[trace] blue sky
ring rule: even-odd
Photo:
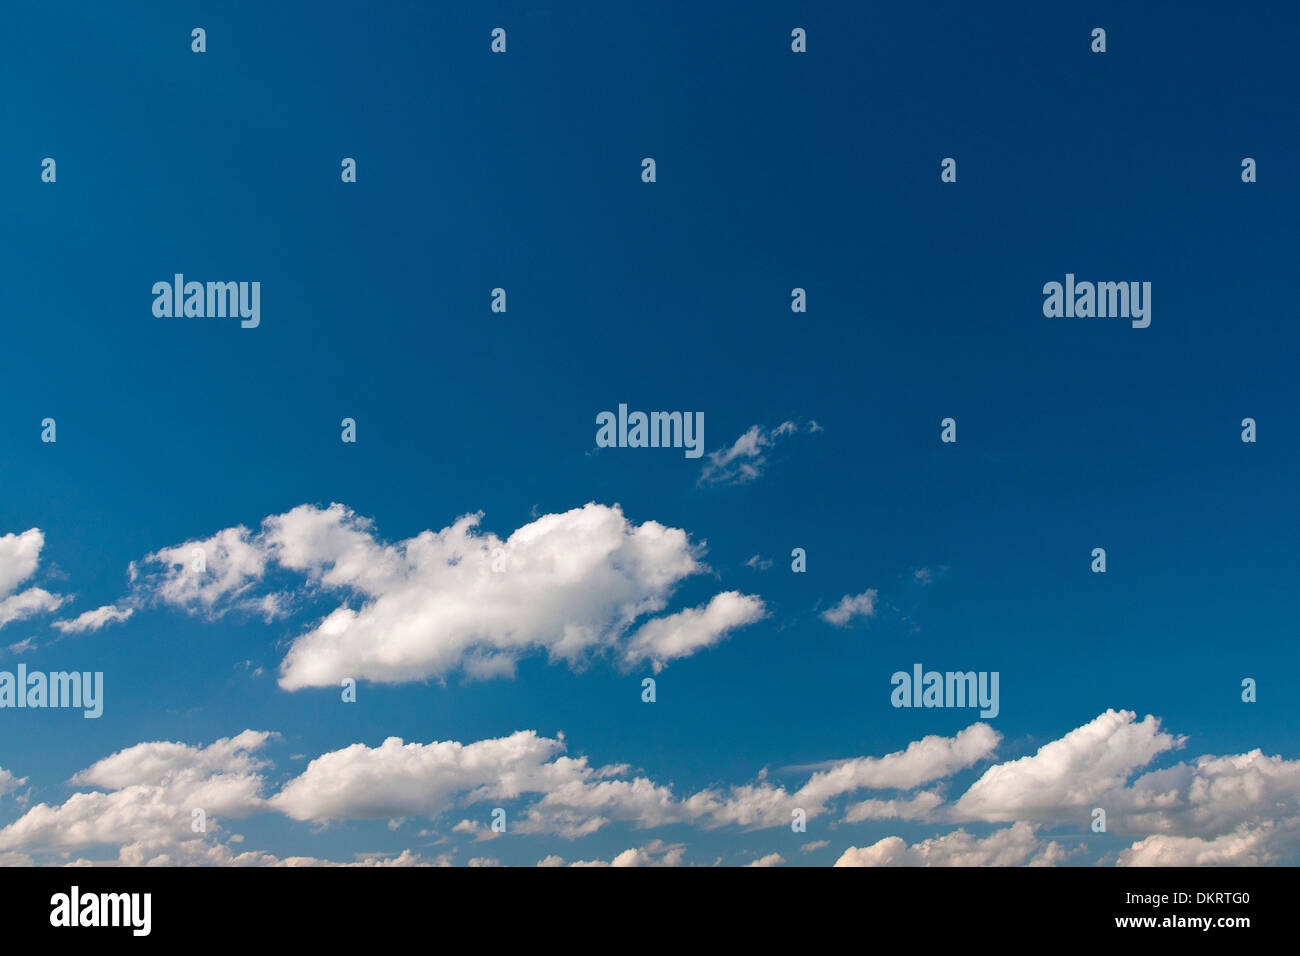
[[[204,845],[334,861],[410,850],[428,860],[607,860],[660,839],[684,863],[828,863],[897,835],[910,846],[960,829],[980,841],[1021,819],[939,818],[992,766],[1032,754],[1114,708],[1187,740],[1125,767],[1124,780],[1207,755],[1275,755],[1268,800],[1170,828],[1225,852],[1272,832],[1276,862],[1296,862],[1300,839],[1294,627],[1297,569],[1294,282],[1296,245],[1294,10],[1233,17],[1194,4],[906,5],[900,9],[766,3],[622,7],[591,4],[387,5],[15,4],[3,75],[6,332],[0,363],[0,535],[41,530],[39,566],[19,584],[62,596],[59,608],[2,625],[0,669],[103,671],[106,712],[0,710],[0,766],[27,782],[0,798],[0,850],[42,862],[116,859],[125,839],[66,846],[21,828],[26,813],[91,788],[68,780],[107,756],[155,740],[201,748],[249,729],[279,734],[254,747],[268,800],[319,756],[359,744],[491,741],[531,729],[597,768],[620,764],[678,796],[767,782],[796,790],[820,762],[887,755],[932,734],[950,739],[979,720],[971,709],[893,709],[889,675],[912,667],[1000,672],[996,747],[920,786],[839,794],[807,828],[616,819],[577,839],[541,832],[477,841],[452,826],[502,805],[514,819],[539,797],[449,801],[438,813],[301,820],[273,809],[224,814]],[[272,567],[247,594],[292,594],[291,612],[270,620],[224,601],[199,614],[127,579],[132,561],[305,506],[338,504],[366,520],[382,546],[483,513],[476,534],[499,536],[590,504],[686,532],[706,567],[655,593],[664,603],[626,631],[734,591],[761,601],[765,615],[655,673],[608,650],[573,668],[539,647],[519,653],[514,676],[471,681],[460,668],[390,684],[362,680],[353,705],[333,686],[286,690],[276,684],[287,650],[338,607],[363,608],[366,596]],[[595,415],[618,408],[703,411],[705,451],[721,454],[756,425],[770,440],[753,481],[713,482],[678,449],[595,448]],[[178,272],[196,280],[261,282],[261,323],[153,316],[151,285]],[[1152,282],[1152,322],[1043,316],[1043,286],[1065,277]],[[1072,864],[1108,863],[1151,832],[1149,819],[1089,833],[1087,808],[1036,808],[1033,853],[1056,841]],[[848,803],[910,798],[920,790],[943,792],[937,817],[845,822]],[[108,604],[134,608],[128,621],[66,635],[52,625]],[[1043,761],[1106,804],[1105,774],[1084,757],[1059,765]],[[871,590],[873,611],[837,627],[821,613]],[[792,28],[807,29],[808,53],[790,52]],[[341,158],[357,159],[357,183],[340,182]],[[957,159],[957,183],[940,183],[942,158]],[[1242,157],[1257,159],[1258,183],[1241,182]],[[807,289],[807,314],[790,312],[793,287]],[[191,28],[207,30],[207,53],[190,52]],[[959,441],[940,443],[940,420],[952,416]],[[508,30],[506,54],[488,50],[496,26]],[[357,443],[340,442],[342,418],[357,420]],[[1241,442],[1242,418],[1258,421],[1258,442]],[[1244,677],[1258,680],[1258,702],[1240,701]],[[1094,547],[1106,548],[1107,573],[1089,571]],[[644,676],[657,678],[657,702],[641,702]],[[1107,52],[1088,50],[1096,26],[1107,29]],[[807,550],[807,573],[790,571],[794,547]],[[42,158],[57,160],[57,182],[41,182]],[[657,160],[657,182],[641,182],[642,158]],[[57,420],[57,443],[41,442],[43,418]],[[495,287],[507,289],[507,312],[489,310]]]

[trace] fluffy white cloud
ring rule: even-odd
[[[1108,832],[1145,836],[1120,855],[1120,865],[1193,865],[1276,860],[1293,857],[1300,848],[1300,762],[1256,751],[1228,756],[1205,755],[1130,778],[1158,755],[1183,747],[1186,739],[1161,731],[1159,720],[1149,715],[1140,722],[1132,712],[1111,710],[1026,757],[991,767],[949,810],[951,820],[1034,821],[1083,828],[1095,806],[1106,810]]]
[[[299,820],[378,819],[417,816],[435,818],[452,809],[488,801],[497,803],[525,796],[541,796],[523,811],[512,814],[509,831],[520,834],[556,834],[570,839],[585,836],[616,820],[644,827],[687,821],[701,814],[676,801],[670,788],[659,786],[645,778],[609,779],[626,772],[626,766],[591,767],[586,758],[565,757],[563,740],[541,737],[533,731],[520,731],[508,736],[464,744],[454,741],[406,744],[399,738],[389,738],[376,748],[358,744],[320,756],[270,800],[273,807]],[[464,819],[451,830],[472,835],[479,841],[494,836],[481,821]]]
[[[773,867],[782,865],[787,861],[778,853],[771,853],[745,864],[746,867],[756,867],[760,868]]]
[[[572,779],[543,795],[515,824],[515,833],[552,833],[572,840],[597,831],[613,821],[624,822],[643,828],[693,821],[707,814],[709,808],[695,805],[691,800],[678,801],[670,787],[659,785],[644,776],[631,779]],[[603,768],[600,774],[607,776],[621,768]]]
[[[214,617],[236,606],[270,617],[281,616],[291,600],[283,594],[256,596],[251,591],[273,565],[306,578],[302,596],[335,595],[343,599],[318,624],[292,642],[280,668],[280,686],[288,690],[337,684],[346,677],[390,684],[442,677],[457,668],[476,678],[510,675],[520,657],[540,650],[575,667],[605,650],[627,664],[650,659],[656,666],[714,644],[735,629],[763,617],[762,600],[728,590],[704,605],[659,618],[680,581],[707,569],[685,531],[650,521],[634,525],[618,508],[592,504],[563,513],[541,516],[504,539],[478,529],[481,514],[465,515],[448,527],[391,544],[379,539],[371,522],[337,503],[326,508],[304,505],[265,519],[257,535],[241,527],[156,552],[132,569],[135,601],[153,600]],[[207,570],[195,570],[194,552],[200,552]],[[642,622],[627,648],[628,634]]]
[[[571,867],[672,867],[681,865],[685,850],[684,844],[667,844],[659,839],[639,848],[630,848],[622,852],[608,862],[599,860],[583,861],[576,861],[567,865]],[[562,857],[555,855],[551,855],[536,863],[540,867],[560,867],[566,865]]]
[[[16,593],[18,587],[36,572],[44,542],[44,534],[36,527],[19,534],[10,533],[0,536],[0,627],[39,614],[56,610],[65,602],[66,598],[37,587],[28,588]]]
[[[1244,826],[1235,832],[1211,838],[1163,835],[1154,835],[1139,841],[1120,853],[1117,865],[1133,867],[1146,866],[1258,866],[1279,863],[1278,847],[1293,849],[1297,843],[1293,819],[1290,833],[1285,834],[1285,839],[1279,840],[1278,827],[1268,823],[1252,829]]]
[[[857,617],[870,618],[876,616],[875,605],[878,593],[875,589],[869,589],[858,595],[845,595],[836,606],[825,611],[820,615],[822,619],[836,626],[843,627],[848,625],[851,620]]]
[[[145,557],[139,565],[133,563],[129,569],[131,580],[139,590],[166,604],[215,617],[223,613],[229,604],[248,592],[266,571],[266,555],[248,529],[241,526],[222,530],[208,539],[198,539],[162,549]]]
[[[72,777],[71,784],[97,790],[74,794],[60,805],[35,805],[0,832],[0,861],[21,864],[33,855],[64,855],[101,846],[117,846],[119,865],[336,865],[327,860],[244,851],[218,821],[273,811],[314,823],[352,819],[403,820],[418,816],[439,822],[455,809],[477,807],[456,825],[441,821],[420,836],[490,838],[487,807],[508,806],[510,833],[577,839],[617,823],[639,829],[663,826],[785,828],[798,808],[811,818],[840,805],[845,824],[884,819],[955,821],[976,812],[996,822],[1010,813],[1027,815],[981,838],[962,828],[911,844],[895,836],[844,851],[837,865],[1053,865],[1069,855],[1062,845],[1039,834],[1044,823],[1083,832],[1091,805],[1108,809],[1108,831],[1140,836],[1117,856],[1120,865],[1215,865],[1283,863],[1300,851],[1300,763],[1257,751],[1224,757],[1207,755],[1129,780],[1135,768],[1180,744],[1152,718],[1139,722],[1132,713],[1109,711],[1030,755],[988,769],[955,805],[944,807],[939,787],[920,791],[990,757],[1001,738],[988,724],[976,723],[953,737],[929,736],[882,757],[864,756],[808,767],[806,781],[792,792],[769,781],[764,771],[755,782],[683,795],[621,764],[598,766],[567,754],[563,735],[548,739],[531,730],[465,744],[454,741],[408,744],[394,737],[375,747],[357,744],[321,755],[271,797],[263,797],[266,763],[258,756],[271,734],[249,731],[202,747],[168,742],[138,743],[99,761]],[[572,865],[678,865],[683,846],[656,841],[626,850],[610,861],[586,860]],[[429,862],[410,852],[365,855],[349,865],[450,865],[454,850]],[[896,793],[844,805],[843,797],[860,790],[890,790]],[[189,827],[195,807],[208,813],[208,833],[195,835]],[[0,769],[0,793],[26,783]],[[564,865],[554,853],[539,865]],[[784,862],[771,853],[755,864]],[[803,846],[804,853],[826,845],[820,841]]]
[[[924,866],[994,866],[1051,865],[1064,858],[1066,852],[1056,843],[1041,844],[1031,824],[1022,822],[997,831],[984,838],[976,838],[962,829],[910,845],[898,837],[887,837],[865,848],[849,847],[833,865],[841,867]]]
[[[393,736],[374,749],[359,743],[315,758],[299,776],[289,781],[271,801],[274,806],[294,819],[319,821],[356,818],[435,817],[461,803],[515,798],[524,793],[544,792],[576,780],[592,779],[598,775],[581,759],[562,757],[563,742],[538,736],[534,731],[521,731],[504,738],[488,739],[466,745],[455,741],[407,744]]]
[[[33,587],[0,600],[0,627],[40,614],[51,612],[58,609],[67,599],[60,595],[53,594],[40,588]]]
[[[71,778],[74,785],[106,788],[102,790],[74,794],[58,807],[39,803],[0,831],[0,850],[80,850],[100,844],[148,844],[156,847],[203,839],[191,830],[193,809],[202,808],[211,822],[217,818],[246,816],[263,808],[261,762],[252,755],[264,745],[270,734],[247,730],[235,737],[218,740],[208,747],[192,747],[179,743],[155,742],[138,744],[103,759]]]
[[[384,682],[426,679],[463,665],[473,677],[509,673],[519,655],[542,647],[554,658],[577,664],[587,653],[613,645],[640,616],[662,610],[676,584],[702,568],[685,532],[650,521],[638,526],[627,521],[619,509],[590,504],[582,508],[538,518],[503,541],[494,535],[474,533],[480,516],[466,516],[438,534],[426,532],[392,550],[371,545],[381,562],[367,559],[355,567],[343,566],[329,550],[334,538],[315,548],[301,539],[294,541],[297,556],[326,586],[347,584],[371,597],[358,611],[344,605],[329,615],[317,628],[294,641],[282,665],[280,684],[287,689],[334,684],[349,676]]]
[[[794,809],[802,809],[809,819],[824,812],[829,801],[856,790],[910,790],[927,783],[945,778],[988,757],[1001,737],[988,724],[976,723],[951,738],[932,735],[911,743],[903,750],[880,757],[862,757],[836,762],[813,774],[804,785],[792,793],[766,782],[730,788],[728,792],[704,791],[687,800],[687,806],[698,814],[707,813],[714,825],[732,823],[749,827],[789,826]]]
[[[1108,710],[1087,724],[1040,748],[1036,754],[990,767],[953,806],[952,819],[996,822],[1061,819],[1098,805],[1101,796],[1122,785],[1135,769],[1148,764],[1158,754],[1181,746],[1184,740],[1160,731],[1160,720],[1150,715],[1138,723],[1133,712]]]
[[[408,849],[396,854],[373,853],[359,854],[353,862],[339,862],[304,856],[279,857],[262,851],[235,852],[226,844],[193,839],[182,842],[169,841],[139,841],[123,846],[116,861],[111,865],[163,867],[186,866],[258,867],[357,867],[361,868],[451,866],[450,856],[444,856],[432,861],[426,861]],[[92,861],[78,860],[79,865],[96,865]]]
[[[255,755],[274,734],[247,730],[233,737],[220,739],[205,747],[171,742],[148,742],[129,747],[99,761],[70,779],[73,785],[103,788],[92,792],[74,794],[59,806],[38,804],[0,832],[0,865],[32,865],[30,854],[4,851],[19,849],[58,856],[102,846],[117,846],[117,858],[110,860],[75,859],[66,865],[179,866],[396,866],[431,865],[410,851],[359,855],[354,862],[342,863],[302,856],[282,858],[260,851],[239,852],[231,847],[243,838],[225,831],[219,819],[245,817],[270,808],[262,796],[266,763]],[[204,810],[206,833],[193,831],[194,809]],[[0,770],[0,785],[14,779]],[[449,856],[434,862],[449,865]]]
[[[820,799],[824,795],[834,795],[856,789],[894,789],[907,790],[948,777],[990,756],[1001,738],[999,733],[986,723],[977,723],[966,728],[953,737],[930,735],[909,744],[905,749],[880,757],[861,757],[839,762],[812,777],[800,793]]]
[[[706,606],[685,610],[646,622],[630,639],[624,653],[624,660],[631,665],[648,659],[657,674],[667,661],[688,656],[723,639],[733,630],[761,620],[767,613],[761,598],[729,590],[714,596]]]
[[[8,533],[0,537],[0,595],[10,594],[24,581],[34,574],[38,566],[40,553],[44,544],[44,534],[37,528],[32,528],[20,534]]]
[[[417,744],[391,738],[373,748],[358,744],[320,756],[270,800],[270,805],[296,819],[318,821],[361,818],[387,819],[417,816],[435,818],[454,808],[490,801],[496,803],[528,795],[537,799],[511,814],[510,832],[521,834],[552,834],[576,840],[617,821],[644,828],[683,823],[713,828],[732,824],[755,828],[788,826],[797,807],[810,818],[825,811],[827,802],[860,789],[910,789],[947,776],[988,756],[1000,738],[987,724],[975,724],[951,738],[929,736],[893,754],[837,762],[817,771],[793,794],[766,781],[723,789],[706,789],[679,799],[672,788],[642,776],[628,776],[626,765],[591,766],[585,757],[566,757],[564,740],[541,737],[531,730],[467,744],[452,741]],[[463,819],[452,830],[490,840],[491,832],[481,820]],[[932,798],[920,795],[899,805],[921,811]]]

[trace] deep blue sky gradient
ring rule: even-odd
[[[7,712],[0,717],[0,764],[32,779],[35,800],[62,801],[70,774],[141,739],[204,743],[248,728],[277,730],[275,779],[300,772],[309,756],[356,742],[474,740],[531,727],[601,764],[627,762],[683,793],[795,764],[895,750],[928,733],[952,734],[976,720],[971,710],[893,710],[888,675],[911,665],[1001,671],[1003,757],[1029,752],[1114,706],[1157,715],[1197,753],[1299,753],[1295,690],[1300,461],[1296,374],[1298,8],[1184,3],[578,4],[525,4],[10,3],[0,99],[4,345],[0,355],[0,532],[45,531],[41,585],[78,596],[66,617],[121,597],[128,563],[152,551],[308,503],[345,502],[395,541],[482,509],[484,527],[505,536],[532,517],[599,501],[706,539],[716,578],[687,582],[674,609],[732,587],[764,597],[773,616],[664,671],[653,708],[639,701],[640,676],[600,661],[581,675],[534,655],[512,680],[362,688],[358,705],[342,707],[336,690],[279,691],[272,676],[288,642],[313,623],[229,616],[210,624],[162,609],[0,664],[106,671],[106,714]],[[635,409],[703,410],[707,450],[727,446],[751,425],[816,420],[826,431],[783,440],[757,483],[698,488],[699,465],[675,451],[592,450],[597,413],[623,402]],[[235,823],[251,848],[332,858],[420,844],[417,821],[391,833],[381,821],[314,829],[273,816]],[[195,280],[261,280],[262,324],[153,317],[151,286],[178,271]],[[1070,272],[1082,279],[1151,281],[1153,323],[1043,317],[1041,286]],[[828,834],[829,820],[808,833],[654,830],[644,836],[688,840],[694,861],[783,852]],[[815,863],[893,833],[914,839],[924,829],[889,821],[838,827]],[[837,630],[816,613],[869,587],[880,590],[880,616]],[[606,859],[639,839],[613,827],[558,853]],[[519,837],[486,848],[507,863],[535,862],[558,841]],[[7,626],[0,644],[57,636],[41,618]],[[508,29],[509,53],[488,53],[491,27]],[[808,29],[809,54],[790,54],[791,27]],[[1091,27],[1108,29],[1108,53],[1089,53]],[[1108,574],[1089,573],[1091,548],[1107,548]],[[339,182],[341,157],[358,159],[358,183]],[[957,158],[958,183],[940,184],[939,160]],[[944,416],[958,419],[958,444],[938,442]],[[189,52],[191,27],[207,28],[208,53]],[[338,441],[343,416],[358,420],[358,444]],[[792,287],[808,289],[808,314],[790,313]],[[789,573],[794,546],[808,549],[808,574]],[[1259,680],[1258,704],[1238,700],[1244,676]],[[43,417],[58,419],[58,444],[39,442]],[[1259,183],[1240,182],[1243,156],[1259,161]],[[1239,441],[1244,416],[1258,420],[1258,444]],[[658,183],[640,182],[642,157],[658,160]],[[39,181],[44,156],[58,160],[58,183]],[[495,286],[509,293],[507,314],[488,311]],[[755,552],[776,563],[762,574],[742,565]],[[929,586],[912,579],[920,567],[945,568]]]

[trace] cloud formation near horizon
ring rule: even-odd
[[[683,793],[621,765],[595,766],[585,756],[570,756],[564,737],[548,738],[530,730],[464,744],[451,740],[409,744],[394,736],[374,748],[360,743],[322,754],[269,796],[267,748],[276,735],[251,729],[202,747],[159,741],[136,744],[91,765],[69,781],[80,789],[61,804],[32,806],[0,831],[0,861],[19,864],[117,846],[117,864],[326,865],[329,861],[240,850],[227,822],[265,812],[322,826],[352,820],[431,820],[434,834],[476,843],[498,837],[485,823],[492,806],[510,806],[511,834],[579,840],[614,825],[639,830],[675,825],[711,830],[723,827],[780,833],[802,809],[813,830],[834,834],[819,821],[872,826],[889,819],[920,821],[943,831],[913,844],[893,835],[840,851],[837,866],[1057,865],[1072,860],[1098,862],[1087,855],[1089,803],[1107,806],[1111,830],[1133,841],[1108,861],[1120,865],[1249,865],[1287,862],[1300,853],[1300,762],[1254,752],[1223,757],[1207,755],[1134,776],[1181,740],[1161,730],[1157,718],[1110,710],[1030,755],[993,764],[951,804],[942,795],[956,775],[992,758],[1001,738],[988,724],[976,723],[952,737],[929,736],[882,757],[860,756],[819,766],[793,791],[765,779]],[[618,855],[612,862],[569,865],[675,865],[684,862],[685,844],[656,841]],[[456,848],[428,861],[410,847],[390,853],[367,854],[350,865],[450,865]],[[776,865],[792,847],[773,835],[770,851],[748,855],[750,865]],[[190,829],[194,807],[204,807],[210,823],[205,833]],[[843,802],[863,790],[889,792],[890,798]],[[966,828],[983,820],[1009,823],[980,834]],[[538,865],[563,865],[563,858],[551,853]],[[475,854],[469,865],[491,865],[496,860]],[[0,780],[22,783],[11,771],[0,770]],[[804,844],[805,853],[827,844],[821,840]]]

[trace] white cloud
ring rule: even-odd
[[[132,564],[130,568],[131,579],[138,589],[169,605],[213,617],[220,616],[232,602],[248,592],[263,576],[266,570],[266,554],[246,527],[226,528],[207,539],[198,539],[162,549],[145,557],[140,565]]]
[[[849,806],[846,811],[845,822],[851,823],[869,820],[900,819],[907,820],[922,820],[929,819],[933,811],[944,802],[940,794],[928,791],[923,791],[908,799],[895,799],[887,800],[869,799]]]
[[[684,844],[667,844],[659,839],[639,848],[630,848],[622,852],[608,862],[599,860],[583,861],[576,861],[567,865],[571,867],[673,867],[681,865],[685,850]],[[551,855],[538,862],[538,866],[552,867],[565,866],[563,859],[557,855]]]
[[[546,649],[551,657],[577,666],[588,653],[612,646],[640,616],[662,610],[678,581],[702,569],[685,532],[650,521],[638,526],[627,522],[620,509],[591,504],[562,514],[543,516],[504,539],[474,532],[480,516],[466,516],[440,533],[425,532],[393,549],[371,543],[366,557],[351,565],[323,545],[282,533],[301,555],[301,561],[326,587],[347,584],[371,598],[357,610],[342,606],[293,643],[281,667],[281,686],[287,689],[334,684],[349,676],[385,683],[438,677],[459,665],[480,678],[511,672],[518,657],[532,649]],[[493,571],[494,560],[505,570]]]
[[[1243,827],[1233,832],[1210,838],[1164,835],[1153,835],[1139,841],[1120,853],[1117,865],[1129,867],[1158,866],[1254,866],[1276,864],[1280,858],[1275,848],[1283,845],[1293,849],[1297,842],[1295,832],[1286,833],[1284,841],[1279,839],[1278,828],[1270,823],[1255,828]]]
[[[715,643],[730,630],[760,618],[762,603],[757,597],[724,591],[705,606],[656,620],[646,618],[664,610],[680,581],[707,569],[685,531],[654,522],[630,523],[619,508],[592,504],[535,519],[504,539],[477,529],[482,515],[465,515],[445,529],[389,544],[379,539],[371,522],[337,503],[323,509],[307,504],[265,519],[257,535],[241,527],[156,552],[132,569],[136,601],[150,599],[215,618],[235,606],[270,618],[281,616],[294,595],[253,595],[252,589],[273,565],[307,578],[301,596],[333,595],[341,599],[335,609],[293,641],[281,664],[279,683],[284,690],[336,685],[345,677],[389,684],[440,678],[458,668],[473,679],[511,675],[520,657],[541,650],[577,669],[594,654],[613,651],[615,659],[667,661]],[[636,650],[625,655],[622,644],[640,620]],[[207,571],[193,570],[193,550],[202,550]]]
[[[760,858],[756,859],[745,865],[747,867],[757,867],[761,868],[778,866],[783,864],[787,861],[778,853],[770,853]]]
[[[1098,805],[1103,795],[1120,787],[1135,769],[1144,766],[1160,753],[1182,746],[1184,740],[1160,731],[1160,720],[1150,715],[1138,723],[1133,712],[1108,710],[1087,724],[1040,748],[1036,754],[990,767],[953,806],[952,819],[1009,822],[1015,820],[1051,820],[1074,817]]]
[[[38,566],[40,553],[44,544],[44,534],[37,528],[32,528],[20,534],[8,533],[0,537],[0,594],[10,594],[24,581],[34,574]]]
[[[1290,858],[1300,849],[1300,762],[1256,751],[1226,756],[1205,755],[1129,779],[1157,756],[1185,746],[1186,739],[1161,731],[1159,719],[1149,715],[1140,722],[1132,712],[1110,710],[1029,756],[991,767],[949,810],[950,820],[1031,821],[1085,827],[1095,806],[1106,811],[1108,832],[1144,836],[1120,855],[1120,865],[1145,865],[1153,861],[1170,861],[1169,865],[1193,865]]]
[[[1289,822],[1293,827],[1275,834],[1276,842],[1296,841],[1300,818],[1300,760],[1287,761],[1278,755],[1269,756],[1256,749],[1247,753],[1220,757],[1207,755],[1138,777],[1129,788],[1105,795],[1105,806],[1111,806],[1110,826],[1128,832],[1152,832],[1174,834],[1225,835],[1276,820]]]
[[[910,844],[895,835],[844,851],[837,865],[1054,865],[1070,855],[1059,843],[1040,835],[1044,824],[1085,831],[1094,804],[1108,809],[1108,832],[1133,834],[1137,840],[1119,854],[1119,865],[1250,865],[1292,860],[1300,848],[1300,763],[1256,751],[1223,757],[1206,755],[1128,780],[1143,764],[1181,744],[1151,717],[1139,722],[1133,713],[1109,711],[1033,754],[989,767],[955,804],[944,806],[941,782],[991,756],[1001,738],[988,724],[976,723],[952,737],[929,736],[881,757],[863,756],[803,768],[809,775],[793,792],[768,780],[765,771],[749,784],[707,788],[682,795],[623,764],[592,765],[585,756],[568,757],[563,734],[551,739],[530,730],[462,745],[458,742],[357,744],[320,755],[271,797],[263,796],[267,764],[259,756],[271,734],[249,731],[202,747],[160,741],[134,745],[97,762],[71,779],[73,786],[93,788],[53,805],[37,804],[0,831],[0,863],[115,846],[119,865],[337,865],[330,861],[241,850],[221,821],[273,811],[304,821],[433,819],[437,825],[420,836],[486,838],[491,808],[508,807],[509,833],[577,839],[617,823],[637,829],[665,826],[785,828],[798,808],[811,818],[840,806],[845,824],[888,819],[1012,824],[979,837],[962,828]],[[656,841],[631,847],[611,860],[581,860],[573,865],[679,865],[684,846]],[[359,856],[353,865],[451,865],[450,852],[430,861],[405,852]],[[208,833],[191,832],[191,812],[200,806],[208,813]],[[844,805],[844,797],[862,789],[897,792]],[[27,783],[0,770],[0,794]],[[562,857],[551,853],[540,865],[563,865]],[[802,846],[805,853],[827,844],[818,841]]]
[[[231,738],[222,738],[205,747],[171,742],[148,742],[134,745],[101,760],[72,777],[70,784],[102,789],[72,795],[61,805],[38,804],[0,831],[0,865],[32,865],[30,854],[5,851],[23,850],[63,856],[101,846],[117,846],[117,858],[110,860],[75,859],[66,865],[177,866],[395,866],[430,865],[411,852],[360,854],[353,863],[338,863],[310,857],[281,858],[259,851],[237,852],[230,847],[243,841],[241,836],[227,832],[219,821],[247,816],[269,809],[262,795],[266,762],[255,756],[274,734],[247,730]],[[194,809],[204,810],[205,832],[193,831]],[[449,865],[448,857],[434,862]]]
[[[688,656],[725,638],[732,630],[749,625],[766,617],[764,602],[756,596],[742,594],[736,591],[727,591],[714,596],[706,606],[686,610],[648,621],[631,637],[624,654],[625,661],[631,665],[649,659],[656,673],[662,670],[667,661]]]
[[[840,627],[847,626],[851,620],[857,617],[873,618],[876,614],[875,603],[879,593],[874,589],[869,589],[857,595],[844,595],[836,606],[823,612],[820,616],[827,622]]]
[[[1002,866],[1037,865],[1057,862],[1064,857],[1064,852],[1058,843],[1040,844],[1032,824],[1021,822],[997,831],[984,838],[976,838],[962,829],[910,845],[898,837],[887,837],[865,848],[849,847],[833,865],[837,867],[934,866]]]
[[[128,606],[107,605],[88,611],[71,620],[53,622],[52,626],[64,633],[81,633],[89,631],[96,631],[108,624],[125,621],[133,615],[135,609]]]
[[[521,833],[553,833],[571,840],[596,832],[614,820],[643,828],[695,821],[707,813],[708,808],[677,800],[670,787],[657,784],[645,777],[630,779],[572,779],[550,791],[531,807],[516,824],[515,831]]]
[[[988,757],[996,746],[1001,736],[987,724],[976,723],[951,738],[932,735],[911,743],[903,750],[880,757],[860,757],[837,762],[813,774],[804,785],[792,793],[768,783],[732,787],[728,792],[705,791],[693,796],[686,804],[694,809],[707,811],[714,825],[732,823],[750,827],[769,827],[790,825],[794,809],[802,809],[809,818],[825,812],[828,801],[860,789],[890,789],[909,790],[947,777]]]
[[[974,724],[951,739],[931,735],[894,754],[841,761],[816,772],[794,794],[764,781],[721,790],[706,789],[680,799],[671,788],[643,776],[628,777],[626,765],[591,766],[585,757],[566,757],[564,740],[541,737],[532,730],[464,745],[454,741],[417,744],[390,738],[375,749],[358,744],[320,756],[268,802],[277,809],[299,820],[384,819],[418,816],[435,818],[455,808],[536,795],[534,802],[510,812],[510,832],[518,834],[554,834],[571,840],[586,836],[616,821],[643,828],[685,823],[711,828],[735,824],[755,828],[788,826],[797,807],[810,818],[825,811],[827,802],[859,789],[910,789],[947,776],[988,756],[999,737],[987,724]],[[481,839],[490,838],[485,817],[462,820],[451,829]]]
[[[270,738],[268,733],[246,731],[233,738],[220,739],[206,748],[166,742],[140,743],[103,759],[72,777],[72,784],[105,789],[74,794],[58,807],[39,803],[0,831],[0,850],[64,850],[83,849],[101,844],[143,844],[158,848],[204,839],[191,830],[194,808],[203,808],[212,830],[217,818],[246,816],[264,808],[262,795],[264,763],[252,756]]]
[[[787,421],[770,430],[754,424],[729,446],[709,453],[698,480],[700,485],[721,484],[745,484],[760,477],[767,464],[766,451],[781,437],[796,433],[801,429],[793,422]],[[807,430],[814,432],[823,430],[814,424]]]
[[[51,612],[58,609],[66,599],[62,596],[53,594],[40,588],[33,587],[0,600],[0,627],[16,621],[22,620],[39,614]]]
[[[0,767],[0,796],[3,796],[15,790],[27,782],[27,778],[20,778],[10,771]]]
[[[270,802],[293,819],[321,821],[352,818],[435,817],[464,802],[511,799],[523,794],[547,791],[569,781],[594,777],[585,760],[562,757],[563,742],[538,736],[534,731],[521,731],[504,738],[488,739],[466,745],[455,741],[407,744],[393,736],[374,749],[358,743],[313,759],[301,775],[289,781]]]
[[[37,528],[32,528],[20,534],[11,533],[0,536],[0,627],[40,614],[57,610],[67,599],[63,596],[51,593],[36,586],[16,593],[18,587],[36,572],[44,544],[44,534]]]

